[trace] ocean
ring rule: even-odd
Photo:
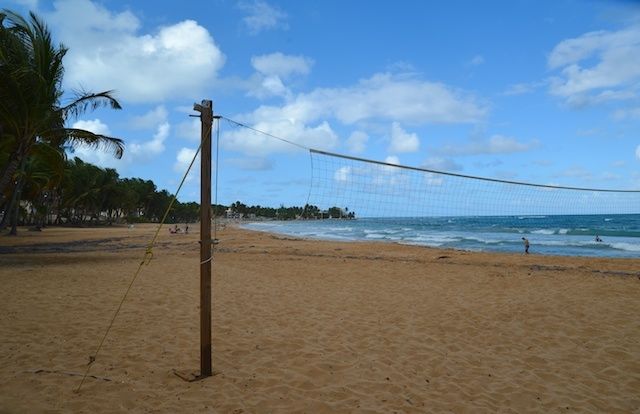
[[[358,241],[376,241],[476,251],[523,252],[523,236],[531,242],[530,254],[601,257],[640,257],[640,214],[619,215],[589,215],[509,216],[390,218],[364,218],[352,220],[330,219],[320,220],[270,221],[246,223],[245,228],[299,237],[329,240]],[[596,235],[603,241],[596,242]]]

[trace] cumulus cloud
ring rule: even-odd
[[[308,117],[313,117],[314,113],[309,111],[320,110],[314,115],[331,114],[344,123],[350,124],[375,118],[390,119],[398,121],[418,124],[433,123],[453,123],[476,122],[486,115],[487,110],[477,103],[473,97],[453,89],[443,84],[424,81],[414,77],[396,76],[385,72],[360,81],[357,85],[348,88],[330,89],[318,89],[308,94],[301,95],[290,105],[291,109],[301,111]]]
[[[279,52],[270,54],[252,57],[251,63],[255,70],[267,76],[272,75],[285,78],[293,74],[300,74],[305,75],[309,73],[314,62],[309,57],[286,55]]]
[[[530,151],[540,146],[539,140],[533,140],[527,143],[520,142],[514,138],[500,135],[495,135],[487,140],[475,140],[465,145],[448,145],[434,151],[439,154],[453,156],[475,155],[488,154],[505,154]]]
[[[183,147],[177,152],[176,156],[176,160],[174,164],[173,169],[176,173],[180,174],[181,176],[185,174],[197,151],[194,149]],[[200,157],[198,154],[198,157],[194,163],[185,181],[190,181],[197,175],[200,170]]]
[[[286,13],[268,4],[267,2],[259,0],[253,1],[242,1],[238,3],[238,7],[247,14],[243,19],[243,23],[248,29],[250,34],[256,35],[263,31],[271,29],[288,29],[288,26],[286,22],[287,17]]]
[[[339,182],[348,182],[352,173],[352,168],[348,166],[343,166],[336,170],[334,174],[334,179]]]
[[[247,120],[284,119],[294,122],[308,123],[332,117],[347,125],[374,120],[387,120],[420,125],[431,123],[439,124],[450,123],[472,123],[483,119],[488,112],[487,108],[477,102],[473,96],[455,90],[443,84],[430,82],[409,76],[399,76],[385,73],[375,75],[370,78],[362,80],[353,86],[344,88],[320,88],[308,93],[300,94],[289,100],[282,106],[262,106],[252,113],[242,117]]]
[[[93,148],[87,146],[79,145],[72,151],[72,155],[81,159],[86,162],[89,162],[102,168],[115,168],[124,164],[124,160],[115,158],[112,154],[104,151],[97,151]],[[83,129],[97,134],[110,136],[111,132],[108,126],[99,119],[92,120],[79,120],[72,124],[71,128]],[[123,157],[127,155],[126,149]]]
[[[398,122],[392,129],[392,152],[414,152],[419,146],[417,135],[404,132],[399,123],[418,125],[433,123],[474,123],[484,118],[488,110],[472,96],[453,89],[443,84],[430,82],[406,75],[376,74],[370,78],[362,80],[350,87],[340,88],[322,88],[288,97],[282,105],[263,105],[252,112],[235,116],[239,121],[283,138],[315,148],[333,148],[339,141],[326,120],[333,118],[346,125],[384,121]],[[232,148],[247,152],[267,153],[286,150],[287,146],[276,140],[255,135],[244,130],[226,134],[224,141]],[[351,148],[358,151],[359,147],[353,140],[347,145],[356,145]]]
[[[290,97],[291,92],[284,82],[293,75],[305,75],[309,73],[313,63],[312,59],[302,56],[297,56],[285,55],[279,52],[266,55],[256,56],[252,57],[251,63],[256,71],[256,73],[249,82],[251,86],[250,87],[249,95],[261,98],[265,98],[273,96]]]
[[[193,141],[199,142],[201,138],[201,122],[199,118],[192,118],[188,120],[177,124],[176,129],[176,134],[178,137],[187,139]]]
[[[508,96],[517,95],[521,95],[530,93],[534,92],[539,88],[545,85],[547,83],[543,81],[541,82],[520,83],[511,85],[502,93]]]
[[[151,140],[140,143],[133,143],[128,146],[128,151],[132,157],[138,160],[149,160],[163,152],[165,148],[164,143],[170,132],[170,125],[168,122],[164,122],[157,127],[157,131]]]
[[[156,127],[159,124],[166,122],[168,115],[166,108],[162,105],[160,105],[155,108],[140,116],[135,116],[128,125],[135,129],[148,129]]]
[[[92,132],[95,134],[110,136],[110,132],[109,127],[105,124],[99,119],[92,120],[79,120],[75,122],[72,126],[72,128],[77,129],[83,129]]]
[[[356,154],[363,153],[366,149],[366,145],[368,141],[369,137],[365,132],[359,131],[354,131],[349,137],[346,141],[346,145],[349,151]]]
[[[583,105],[600,103],[612,100],[630,99],[636,96],[635,90],[637,84],[640,80],[640,25],[636,24],[618,31],[600,31],[590,32],[576,38],[568,39],[561,42],[553,49],[548,58],[548,65],[551,69],[560,71],[559,75],[552,78],[550,85],[550,92],[565,99],[567,103],[578,106]]]
[[[125,144],[125,150],[122,159],[117,159],[109,153],[86,147],[79,147],[74,151],[73,155],[103,168],[123,168],[134,163],[151,161],[165,150],[164,142],[168,136],[170,131],[170,124],[166,121],[157,126],[157,131],[151,139],[146,141],[129,143]],[[97,134],[107,135],[111,134],[108,126],[98,119],[93,120],[79,120],[72,125],[73,128],[79,128],[88,130]]]
[[[400,165],[400,161],[398,156],[392,155],[390,155],[385,158],[384,162],[388,164],[399,165]]]
[[[389,152],[402,153],[414,152],[418,151],[420,143],[418,136],[414,133],[409,133],[402,129],[398,122],[393,122],[391,130],[391,140],[389,148]]]
[[[89,90],[98,91],[116,89],[118,97],[126,101],[139,102],[155,102],[171,98],[192,97],[213,79],[224,63],[225,58],[206,29],[191,19],[159,28],[151,33],[140,33],[141,24],[135,15],[128,11],[113,13],[100,5],[86,0],[69,0],[54,3],[54,10],[45,17],[56,30],[60,38],[70,49],[65,61],[65,80],[72,88],[81,85]]]
[[[312,126],[281,119],[265,119],[253,123],[252,128],[289,141],[285,142],[264,134],[240,127],[234,130],[222,133],[221,146],[227,149],[238,151],[254,156],[262,156],[272,153],[296,151],[300,146],[327,150],[336,147],[338,143],[338,137],[327,121]]]

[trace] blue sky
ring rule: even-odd
[[[450,1],[444,2],[351,0],[295,1],[216,0],[191,2],[145,1],[34,0],[9,2],[4,6],[20,12],[34,10],[49,23],[56,40],[67,45],[65,89],[114,90],[123,105],[123,111],[98,110],[74,121],[74,125],[125,139],[125,155],[121,161],[95,151],[79,149],[73,154],[103,167],[117,168],[121,176],[151,179],[162,189],[174,191],[199,142],[199,120],[189,117],[194,103],[211,98],[216,113],[307,147],[392,163],[479,176],[555,185],[640,190],[640,5],[630,1]],[[219,202],[274,205],[304,205],[309,188],[310,160],[307,151],[239,128],[223,120],[220,124]],[[188,180],[179,198],[183,201],[199,200],[199,179],[197,173]]]

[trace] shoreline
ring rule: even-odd
[[[237,227],[247,230],[252,231],[271,233],[304,240],[313,240],[325,242],[343,242],[396,244],[404,246],[415,246],[427,248],[460,251],[475,253],[518,254],[518,250],[509,249],[485,248],[468,248],[452,246],[432,245],[425,242],[408,241],[383,238],[374,239],[360,238],[356,236],[335,236],[323,235],[309,236],[292,233],[285,230],[279,231],[273,227],[264,229],[257,227],[250,227],[255,224],[281,223],[285,225],[290,223],[287,221],[273,221],[269,222],[261,221],[234,222]],[[635,259],[640,258],[640,253],[635,254],[630,251],[616,252],[615,250],[606,254],[596,254],[593,252],[575,254],[560,252],[552,252],[544,251],[548,246],[543,243],[536,246],[543,250],[535,250],[536,245],[531,241],[535,241],[530,234],[524,233],[520,233],[517,238],[514,238],[516,245],[521,243],[519,238],[523,235],[528,236],[533,247],[529,254],[553,257],[575,257],[617,259],[623,260],[626,259]],[[301,223],[306,223],[306,221],[301,221]]]

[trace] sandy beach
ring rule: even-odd
[[[143,268],[80,392],[75,393],[84,372],[142,258],[155,226],[138,224],[133,228],[48,228],[39,233],[22,230],[18,237],[0,236],[0,413],[212,413],[567,413],[640,413],[640,259],[596,259],[514,254],[476,253],[390,244],[311,241],[227,227],[219,231],[213,271],[213,377],[195,382],[185,382],[173,373],[199,371],[199,229],[193,224],[190,234],[170,234],[166,226],[162,230],[151,262]]]

